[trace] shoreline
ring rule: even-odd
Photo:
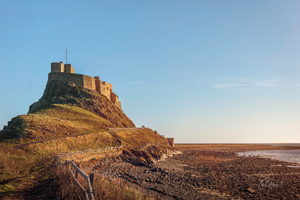
[[[264,158],[239,156],[235,153],[251,149],[253,150],[259,146],[253,147],[251,145],[239,147],[227,145],[226,148],[222,145],[216,145],[203,147],[203,145],[193,146],[186,145],[181,147],[175,147],[183,154],[178,154],[163,161],[159,161],[151,165],[137,165],[122,160],[122,156],[109,158],[85,165],[85,169],[113,179],[116,179],[143,189],[143,191],[150,195],[156,195],[160,199],[248,199],[252,198],[257,199],[279,199],[283,198],[290,199],[300,199],[300,168],[296,168],[288,167],[291,163]],[[264,146],[260,146],[258,149],[271,149],[274,147]]]
[[[296,147],[300,148],[300,143],[177,143],[173,144],[176,146],[181,145],[250,145],[263,146],[267,146],[284,147],[289,147],[293,148]]]

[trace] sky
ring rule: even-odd
[[[51,62],[66,61],[65,52],[68,48],[68,63],[72,64],[77,73],[92,76],[99,76],[102,81],[112,83],[114,92],[118,95],[125,113],[138,127],[143,125],[159,132],[162,136],[175,138],[175,143],[300,143],[300,1],[296,0],[184,0],[145,1],[135,0],[86,1],[72,0],[26,0],[0,0],[0,131],[14,116],[27,114],[30,105],[41,98],[46,85]]]

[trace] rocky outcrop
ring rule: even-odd
[[[93,90],[86,89],[82,87],[78,86],[74,83],[67,83],[63,81],[53,81],[53,80],[47,83],[46,88],[42,97],[39,101],[32,104],[29,109],[28,114],[33,113],[38,110],[42,108],[51,104],[71,104],[92,112],[101,117],[109,121],[118,127],[134,128],[135,126],[133,122],[128,118],[124,112],[111,102],[104,96],[100,94]]]

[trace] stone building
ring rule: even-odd
[[[90,76],[79,74],[75,74],[75,70],[72,66],[71,64],[65,64],[64,66],[63,62],[53,62],[55,63],[51,63],[51,71],[48,76],[48,81],[55,80],[63,81],[67,83],[72,82],[79,86],[83,87],[88,89],[95,90],[100,94],[104,96],[113,103],[119,108],[121,109],[121,102],[119,102],[118,97],[114,92],[113,94],[113,89],[112,84],[105,82],[100,80],[99,76],[95,76],[94,78]]]
[[[174,138],[166,138],[168,142],[170,145],[170,146],[174,147]]]

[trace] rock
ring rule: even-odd
[[[248,191],[252,193],[255,193],[255,189],[251,188],[247,188]]]

